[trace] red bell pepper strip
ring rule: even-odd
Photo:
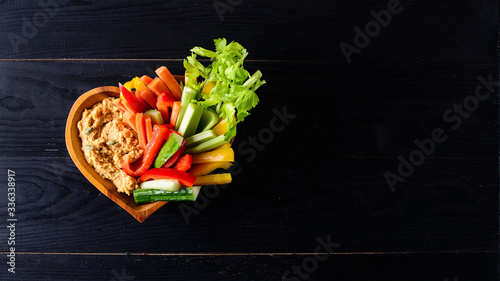
[[[184,138],[181,144],[181,145],[181,146],[167,161],[162,167],[163,168],[168,168],[172,166],[182,155],[184,155],[186,148],[186,143]],[[177,131],[173,130],[170,131],[181,136]]]
[[[174,169],[181,171],[186,171],[190,169],[192,164],[192,155],[188,154],[186,154],[180,158],[179,159],[175,164],[173,168]]]
[[[142,183],[148,180],[169,179],[174,179],[178,180],[181,184],[185,186],[192,187],[197,177],[186,172],[173,169],[169,168],[154,168],[145,172],[139,179]]]
[[[123,96],[125,99],[128,105],[134,112],[135,113],[143,112],[149,109],[150,108],[148,104],[141,99],[140,99],[133,94],[126,88],[120,83],[119,82],[120,91]]]
[[[166,125],[155,125],[153,129],[152,137],[144,149],[144,153],[142,157],[133,163],[131,163],[129,158],[124,159],[122,165],[122,169],[129,175],[133,177],[139,177],[147,171],[150,167],[163,143],[166,136],[170,130]]]
[[[173,107],[173,102],[174,104],[175,100],[170,94],[166,93],[162,93],[162,94],[158,96],[156,105],[158,110],[160,112],[165,123],[169,123],[170,117],[171,108]]]

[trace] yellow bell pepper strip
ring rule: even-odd
[[[227,124],[224,120],[220,120],[218,124],[215,125],[212,129],[219,135],[224,135],[227,131]]]
[[[145,172],[139,179],[142,183],[148,180],[169,179],[175,179],[179,181],[182,185],[192,187],[197,177],[190,174],[186,172],[173,169],[169,168],[154,168]]]
[[[164,140],[166,136],[170,130],[167,125],[154,125],[153,132],[150,141],[146,146],[142,157],[133,163],[131,163],[129,158],[124,159],[122,165],[122,169],[130,176],[135,177],[139,177],[145,173],[150,167],[162,145]]]
[[[120,91],[129,107],[135,114],[140,112],[144,112],[150,108],[148,104],[146,103],[141,99],[140,99],[133,94],[126,88],[120,83],[119,82]]]
[[[232,148],[227,148],[229,149],[224,149],[211,151],[203,153],[193,155],[192,164],[195,164],[211,162],[225,162],[227,161],[234,162],[234,152]]]
[[[214,149],[215,150],[220,150],[224,149],[231,148],[231,144],[229,143],[227,143],[219,147]]]
[[[232,182],[232,178],[230,173],[224,173],[222,174],[214,174],[196,177],[196,179],[194,183],[194,185],[216,185],[227,184]]]
[[[139,77],[134,77],[133,79],[129,81],[122,85],[126,88],[131,92],[135,89],[136,91],[138,83],[142,83],[141,82]]]
[[[195,176],[202,176],[207,175],[215,170],[219,168],[226,170],[232,166],[232,162],[226,161],[228,162],[211,162],[203,163],[192,165],[192,166],[187,172]]]

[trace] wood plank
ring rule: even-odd
[[[140,255],[83,255],[61,254],[57,255],[37,254],[17,254],[16,273],[12,274],[4,270],[0,271],[0,279],[5,280],[142,280],[304,280],[375,280],[415,280],[421,281],[498,280],[497,266],[498,258],[494,253],[446,253],[444,254],[402,254],[360,255],[321,255],[317,262],[313,254],[307,255],[248,256],[244,255],[191,256],[175,255],[162,256]]]
[[[240,41],[251,53],[250,59],[306,59],[347,61],[339,45],[343,42],[359,48],[359,54],[351,55],[354,63],[366,61],[443,62],[488,63],[497,60],[498,1],[461,1],[445,0],[438,3],[426,0],[400,1],[404,11],[392,15],[390,21],[374,33],[366,47],[362,44],[355,45],[356,27],[364,30],[367,24],[376,20],[370,11],[387,10],[387,1],[325,1],[313,4],[302,1],[233,1],[234,7],[228,6],[227,12],[220,16],[211,0],[174,2],[155,1],[147,4],[118,1],[76,1],[58,0],[63,4],[56,8],[42,8],[37,1],[19,1],[1,5],[0,12],[2,23],[0,50],[0,59],[23,58],[178,58],[186,56],[193,46],[211,47],[213,39],[224,36],[231,40]],[[455,16],[461,18],[461,24],[456,24]],[[14,44],[9,38],[15,38]]]
[[[387,156],[396,157],[400,154],[407,156],[418,148],[414,141],[431,138],[433,130],[441,127],[448,138],[445,142],[437,145],[432,156],[453,156],[466,157],[487,156],[498,152],[498,108],[495,94],[480,102],[467,118],[460,118],[461,123],[454,119],[446,119],[444,113],[474,96],[476,87],[480,84],[477,77],[497,77],[497,65],[416,64],[366,64],[362,67],[324,62],[249,62],[246,67],[253,71],[261,69],[268,84],[259,89],[261,102],[242,126],[236,139],[241,151],[250,151],[249,137],[261,139],[273,147],[282,142],[284,147],[299,147],[304,149],[314,144],[326,149],[314,151],[322,153],[326,150],[331,157]],[[40,61],[36,62],[0,62],[0,143],[0,156],[65,156],[64,130],[67,114],[77,97],[92,88],[124,82],[136,75],[148,74],[159,65],[166,64],[175,73],[183,73],[182,64],[178,62],[126,61],[70,61],[56,62]],[[288,118],[286,127],[270,123],[285,112],[294,116]],[[291,82],[297,79],[297,70],[301,70],[302,79],[300,83]],[[457,118],[458,113],[453,113],[447,118]],[[270,131],[271,125],[275,126],[276,133]],[[482,94],[488,94],[484,87]]]
[[[397,159],[383,158],[334,158],[329,166],[316,160],[307,162],[306,157],[292,155],[279,157],[259,155],[253,162],[240,161],[238,169],[233,171],[233,183],[224,188],[204,190],[196,203],[168,203],[141,224],[94,188],[71,163],[69,158],[38,158],[28,157],[0,158],[0,170],[10,169],[16,171],[18,228],[18,251],[36,252],[208,252],[307,252],[315,246],[315,237],[331,235],[333,241],[341,243],[340,252],[365,251],[432,251],[477,250],[496,251],[498,243],[498,157],[464,158],[432,158],[417,168],[415,173],[398,186],[394,194],[389,188],[383,174],[388,169],[397,169]],[[0,206],[7,206],[7,188],[0,189]],[[132,243],[139,236],[148,243]],[[7,220],[7,212],[0,212],[0,219]]]

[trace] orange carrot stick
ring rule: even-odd
[[[170,124],[174,126],[175,126],[177,120],[181,107],[181,102],[179,101],[173,103],[172,112],[171,116],[170,117]]]
[[[162,66],[155,71],[158,76],[167,86],[170,90],[173,95],[176,99],[176,100],[180,100],[182,94],[179,83],[176,80],[170,72],[167,67],[163,66]]]
[[[146,139],[146,145],[147,145],[152,137],[152,121],[150,116],[145,115],[144,117],[145,121]]]
[[[143,113],[137,113],[136,116],[136,126],[137,130],[139,145],[143,150],[146,146],[146,133],[144,129],[145,125],[144,122],[144,118]]]
[[[173,95],[172,94],[168,87],[164,84],[160,78],[157,77],[150,83],[146,85],[158,96],[162,94],[163,93],[169,93],[167,94]]]

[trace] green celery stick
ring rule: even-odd
[[[194,135],[190,137],[185,139],[186,143],[186,147],[189,149],[191,147],[196,145],[210,140],[218,136],[216,132],[212,130],[208,130]]]
[[[187,107],[182,121],[179,127],[178,133],[179,132],[184,138],[187,138],[193,135],[194,135],[204,109],[203,105],[198,105],[194,103],[190,103]]]
[[[181,108],[179,112],[175,126],[175,130],[178,131],[185,114],[187,108],[193,99],[196,99],[197,95],[197,91],[187,86],[185,86],[182,94],[181,101]]]
[[[225,140],[224,135],[220,135],[210,140],[191,147],[186,150],[186,154],[196,154],[206,152],[214,149],[227,143],[229,142]]]
[[[205,108],[202,115],[201,119],[196,131],[198,133],[208,130],[212,129],[219,121],[219,117],[215,110],[209,108]]]

